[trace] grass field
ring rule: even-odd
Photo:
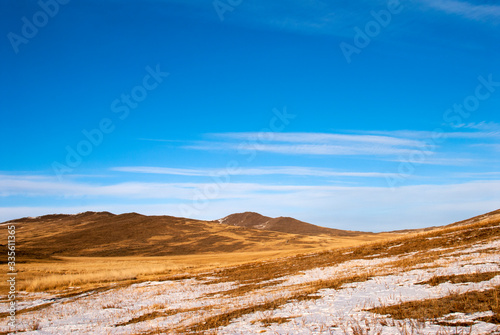
[[[150,217],[133,213],[118,215],[105,212],[88,212],[75,215],[50,215],[38,218],[28,218],[12,221],[10,225],[16,225],[16,261],[19,274],[18,289],[32,292],[54,290],[85,290],[113,283],[131,283],[143,280],[153,280],[230,266],[340,247],[353,246],[372,241],[390,238],[394,234],[366,234],[346,232],[353,236],[317,235],[303,235],[225,225],[217,222],[193,220],[166,216]],[[4,281],[0,287],[0,295],[7,293],[7,286]],[[1,229],[2,239],[6,241],[7,229]],[[0,266],[0,271],[7,273],[5,261]],[[8,254],[6,249],[1,254]]]
[[[311,244],[287,245],[280,250],[203,253],[191,255],[102,257],[51,257],[46,260],[28,260],[20,265],[18,331],[33,334],[279,334],[350,334],[357,335],[380,334],[498,334],[500,321],[500,216],[495,214],[431,230],[406,233],[370,234],[347,238],[331,237],[328,244],[324,236],[303,237]],[[6,318],[6,300],[4,295],[0,304],[0,317]]]
[[[70,291],[71,287],[78,287],[74,290],[84,290],[105,285],[111,283],[132,282],[170,278],[188,273],[193,274],[225,267],[260,261],[268,261],[278,258],[298,255],[302,253],[317,252],[331,249],[359,245],[375,240],[390,238],[391,234],[372,235],[360,236],[353,238],[333,238],[326,236],[315,236],[302,238],[307,244],[300,246],[283,244],[279,246],[264,243],[260,244],[265,251],[258,251],[260,245],[249,251],[237,252],[202,253],[191,255],[159,256],[91,257],[72,257],[62,256],[45,260],[27,259],[18,264],[19,281],[18,288],[30,292],[36,292],[52,290],[61,290]],[[0,264],[0,271],[7,274],[7,264]],[[0,294],[5,295],[7,291],[7,285],[2,285]]]

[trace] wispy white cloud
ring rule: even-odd
[[[190,198],[192,194],[192,185],[184,184],[148,183],[132,182],[120,183],[108,185],[71,181],[59,181],[56,177],[44,176],[22,176],[0,175],[0,197],[18,196],[35,197],[45,197],[49,196],[54,197],[68,198],[75,197],[105,197],[132,198],[136,199],[141,198],[147,198],[151,199],[160,198]]]
[[[65,198],[80,197],[108,198],[147,199],[168,199],[172,200],[187,199],[192,199],[196,191],[216,188],[217,198],[247,198],[252,197],[262,192],[298,192],[316,186],[298,185],[282,185],[247,183],[223,183],[217,184],[213,182],[195,183],[164,183],[142,182],[129,182],[106,185],[81,182],[60,182],[54,177],[41,177],[35,180],[31,177],[0,175],[0,197],[18,196],[35,197],[45,197],[49,196]]]
[[[476,149],[476,150],[479,148],[483,148],[489,150],[495,151],[496,152],[500,152],[500,143],[481,143],[477,144],[471,144],[470,146]]]
[[[496,4],[483,4],[485,3],[475,4],[468,1],[450,0],[423,0],[421,1],[430,7],[444,12],[448,14],[452,14],[460,16],[470,20],[498,24],[500,17],[500,5]]]
[[[355,2],[346,1],[302,0],[290,0],[285,3],[281,2],[261,0],[243,1],[238,5],[230,6],[231,10],[224,11],[224,24],[230,24],[267,30],[288,32],[306,35],[316,35],[353,37],[353,27],[364,24],[369,20],[373,19],[370,15],[370,10],[379,10],[387,8],[387,0],[359,0]],[[189,1],[177,0],[162,0],[166,2],[178,3],[191,7],[206,18],[214,20],[221,20],[213,6],[214,1],[208,1],[193,0]]]
[[[233,150],[241,152],[252,152],[256,151],[292,155],[362,155],[366,156],[379,155],[395,155],[410,154],[415,151],[424,151],[428,154],[425,142],[412,139],[400,138],[392,136],[345,134],[321,133],[283,133],[267,132],[253,133],[234,133],[208,134],[218,141],[202,141],[186,146],[184,148],[209,151],[216,150]]]
[[[452,138],[459,139],[500,139],[500,131],[483,131],[481,132],[454,132],[444,133],[445,138],[454,139]]]
[[[457,173],[453,175],[460,178],[475,179],[489,179],[493,178],[495,179],[500,178],[500,171],[494,171],[490,172],[477,172]]]
[[[171,168],[163,167],[138,166],[132,167],[114,167],[110,169],[114,171],[127,172],[137,173],[154,174],[177,175],[184,176],[209,176],[216,173],[219,170],[212,170],[190,169]]]
[[[415,162],[416,165],[431,165],[454,166],[462,166],[473,165],[484,162],[484,160],[481,160],[469,158],[445,157],[427,156],[423,156],[424,158]],[[396,159],[390,159],[387,161],[400,162],[411,161],[407,158],[403,157],[403,159],[400,158]]]
[[[388,0],[329,1],[317,0],[290,0],[285,3],[261,0],[253,1],[244,1],[225,12],[223,23],[268,30],[292,32],[300,34],[333,36],[352,39],[354,35],[353,27],[362,27],[373,18],[369,12],[374,11],[387,10]],[[411,13],[411,21],[399,18],[385,28],[392,33],[386,35],[394,38],[393,34],[405,35],[415,30],[415,23],[428,14],[428,7],[445,13],[457,15],[470,20],[497,23],[500,13],[499,6],[495,4],[476,4],[461,0],[412,0],[410,1],[399,1],[405,12]],[[199,15],[212,20],[221,20],[210,2],[197,0],[188,1],[176,0],[162,0],[166,2],[173,2],[188,6]],[[428,25],[429,21],[425,19],[422,23]],[[377,39],[384,38],[385,34],[381,34]]]
[[[166,142],[170,143],[181,142],[181,140],[169,139],[157,139],[143,138],[139,138],[137,139],[141,141],[158,142]]]
[[[350,27],[360,19],[360,15],[355,9],[356,7],[348,2],[342,4],[319,0],[293,0],[289,1],[285,4],[278,2],[273,2],[261,0],[246,2],[236,8],[233,14],[226,16],[231,23],[241,25],[248,25],[271,30],[286,31],[302,34],[327,35],[340,35],[345,34],[345,28]]]
[[[137,173],[175,175],[188,176],[201,176],[208,177],[224,175],[235,175],[252,176],[275,175],[302,176],[335,177],[371,177],[380,178],[389,177],[394,175],[390,173],[374,172],[356,172],[352,171],[344,172],[321,168],[285,166],[286,167],[268,167],[246,168],[239,168],[230,171],[226,169],[185,169],[162,167],[133,166],[129,167],[115,167],[110,170],[116,171]]]
[[[267,132],[244,132],[242,133],[224,133],[208,134],[211,136],[227,139],[234,139],[244,141],[269,141],[278,142],[301,143],[313,143],[317,144],[340,143],[359,143],[385,145],[396,146],[403,146],[418,147],[424,144],[421,141],[391,136],[347,134],[325,133],[289,133]]]
[[[492,155],[488,156],[487,151],[496,151],[500,150],[500,125],[493,122],[483,122],[479,123],[474,123],[464,124],[456,128],[463,131],[444,131],[439,128],[433,131],[404,130],[388,131],[367,131],[363,133],[416,140],[426,144],[425,147],[428,151],[423,155],[418,155],[419,159],[417,164],[436,165],[462,166],[469,165],[482,165],[495,162]],[[384,159],[390,161],[410,161],[411,154],[399,156],[397,159],[389,158]]]
[[[496,123],[473,123],[465,125],[456,128],[473,129],[470,131],[445,131],[439,128],[433,131],[406,130],[384,131],[366,131],[363,133],[385,136],[400,138],[410,140],[412,139],[421,143],[425,143],[425,140],[430,140],[437,139],[438,142],[448,139],[489,139],[496,138],[500,139],[500,127],[498,127]]]
[[[215,148],[210,144],[190,146],[191,149],[205,150],[224,149],[244,151],[252,152],[256,151],[281,154],[294,155],[329,155],[333,156],[342,155],[360,155],[364,156],[381,155],[398,155],[409,154],[415,151],[417,151],[404,148],[397,148],[389,146],[373,145],[334,145],[322,144],[318,145],[314,144],[244,144],[233,144],[228,143],[224,144],[220,144]]]
[[[317,133],[296,133],[252,132],[207,134],[207,137],[215,140],[200,141],[184,146],[184,148],[205,151],[228,150],[241,153],[250,152],[262,152],[291,155],[319,155],[342,156],[366,156],[386,160],[396,160],[389,157],[405,157],[424,154],[426,158],[421,164],[446,165],[460,165],[469,164],[478,161],[468,157],[460,157],[446,158],[433,156],[435,153],[452,148],[456,140],[474,140],[479,145],[478,141],[483,142],[485,147],[489,146],[495,149],[497,145],[489,142],[500,140],[500,127],[495,123],[463,124],[464,131],[444,131],[440,129],[433,131],[404,130],[388,131],[364,131],[359,134]],[[461,148],[460,155],[464,155],[464,147]]]
[[[461,125],[457,126],[457,128],[473,129],[482,131],[499,132],[500,132],[500,124],[499,124],[495,122],[491,122],[481,121],[483,122],[476,123],[474,122]]]

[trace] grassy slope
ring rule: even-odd
[[[134,213],[116,215],[105,212],[87,212],[76,215],[50,215],[37,218],[25,218],[11,221],[8,225],[16,225],[16,262],[20,274],[18,283],[20,289],[37,290],[62,289],[71,286],[91,287],[115,281],[144,280],[153,276],[171,276],[189,271],[193,273],[219,267],[232,266],[250,262],[267,260],[309,252],[356,245],[369,241],[386,238],[386,235],[360,234],[350,237],[338,237],[327,235],[301,235],[226,225],[211,221],[204,221],[165,216],[146,216]],[[2,246],[0,269],[7,273],[5,243]],[[5,225],[1,231],[2,241],[6,241],[7,230]],[[7,286],[1,285],[0,293],[4,293]]]
[[[15,224],[18,249],[17,260],[30,259],[44,259],[61,256],[83,257],[154,256],[168,256],[220,252],[283,250],[302,249],[335,246],[340,240],[328,235],[310,235],[296,227],[302,235],[259,229],[252,229],[213,222],[187,219],[168,216],[146,216],[134,213],[116,215],[105,212],[98,213],[89,212],[76,215],[51,215],[32,219],[28,218],[12,221],[11,224]],[[374,239],[362,234],[352,234],[352,240]]]
[[[442,227],[431,231],[412,234],[400,234],[390,239],[341,249],[323,248],[323,252],[316,249],[314,254],[299,254],[299,249],[277,251],[203,254],[160,257],[142,257],[66,258],[62,261],[39,262],[19,265],[23,268],[18,278],[28,278],[32,274],[31,281],[22,282],[21,287],[32,285],[34,290],[60,289],[79,284],[81,290],[109,285],[109,281],[119,282],[123,285],[146,280],[160,280],[183,273],[190,277],[205,277],[198,272],[219,269],[211,273],[213,282],[238,282],[245,284],[238,289],[225,293],[233,296],[245,295],[266,285],[266,280],[286,275],[294,275],[310,269],[338,264],[349,260],[393,256],[404,256],[393,262],[381,273],[403,271],[421,266],[429,266],[429,262],[441,259],[452,250],[458,251],[473,244],[499,239],[500,233],[500,218],[495,213],[472,220],[466,225],[455,225]],[[275,308],[293,299],[313,299],[312,294],[323,288],[337,288],[346,283],[366,280],[377,273],[367,272],[354,275],[323,280],[296,287],[297,291],[292,296],[260,305],[250,306],[223,314],[193,325],[191,329],[204,330],[226,324],[238,316],[258,310],[267,310]],[[85,227],[86,223],[75,220],[74,227],[67,227],[61,230],[68,232]],[[476,280],[460,277],[454,278],[436,278],[437,281],[447,280],[460,282]],[[412,306],[403,305],[396,310],[407,309],[409,314]],[[447,306],[454,301],[452,296],[449,301],[442,300]],[[498,310],[498,293],[493,296]],[[32,235],[37,236],[37,231],[30,231]],[[440,301],[431,304],[438,306]],[[463,296],[457,296],[460,302]]]
[[[238,213],[230,215],[220,220],[223,223],[229,225],[251,228],[255,228],[268,230],[287,233],[310,235],[316,235],[347,236],[357,236],[361,234],[371,234],[371,233],[355,231],[351,231],[336,229],[322,227],[308,223],[289,217],[283,217],[273,218],[252,212],[247,212],[243,213]]]

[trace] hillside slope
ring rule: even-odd
[[[391,231],[388,233],[403,233],[403,234],[424,232],[429,231],[436,229],[450,227],[455,227],[467,225],[480,222],[486,223],[489,222],[495,222],[500,220],[500,209],[493,211],[463,220],[449,224],[441,226],[432,226],[423,228],[413,229],[407,229]]]
[[[229,215],[219,220],[220,223],[235,226],[280,232],[293,234],[314,235],[323,235],[321,234],[336,236],[356,236],[362,234],[370,234],[365,232],[351,231],[328,228],[318,226],[289,217],[283,217],[273,218],[261,215],[262,214],[251,212],[243,212]]]
[[[15,329],[7,329],[8,303],[7,294],[0,300],[0,334],[13,333],[12,330],[34,334],[149,334],[317,334],[500,334],[500,217],[483,216],[472,223],[442,227],[430,231],[401,235],[396,238],[347,248],[340,248],[271,259],[255,261],[197,272],[184,271],[181,276],[168,276],[163,272],[130,276],[117,282],[107,272],[97,287],[79,287],[86,278],[67,279],[68,272],[61,272],[56,278],[52,274],[59,262],[45,263],[53,266],[22,286],[30,289],[18,295]],[[19,278],[25,278],[27,270],[33,268],[32,264],[21,264]]]
[[[18,255],[19,257],[40,259],[58,256],[158,256],[183,255],[216,252],[253,251],[300,248],[314,248],[335,242],[330,238],[291,234],[280,232],[225,225],[212,221],[203,221],[167,216],[148,216],[132,213],[117,215],[106,212],[87,212],[74,215],[59,214],[13,220],[3,224],[15,224]]]
[[[491,221],[491,222],[500,220],[500,209],[493,211],[483,214],[464,220],[453,223],[446,226],[447,227],[460,226],[481,222]]]

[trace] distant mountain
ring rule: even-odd
[[[272,218],[253,212],[240,213],[232,214],[217,221],[223,224],[242,227],[272,231],[287,233],[291,234],[314,235],[352,236],[356,236],[362,234],[370,234],[365,232],[351,231],[328,228],[318,226],[289,217],[284,217]]]

